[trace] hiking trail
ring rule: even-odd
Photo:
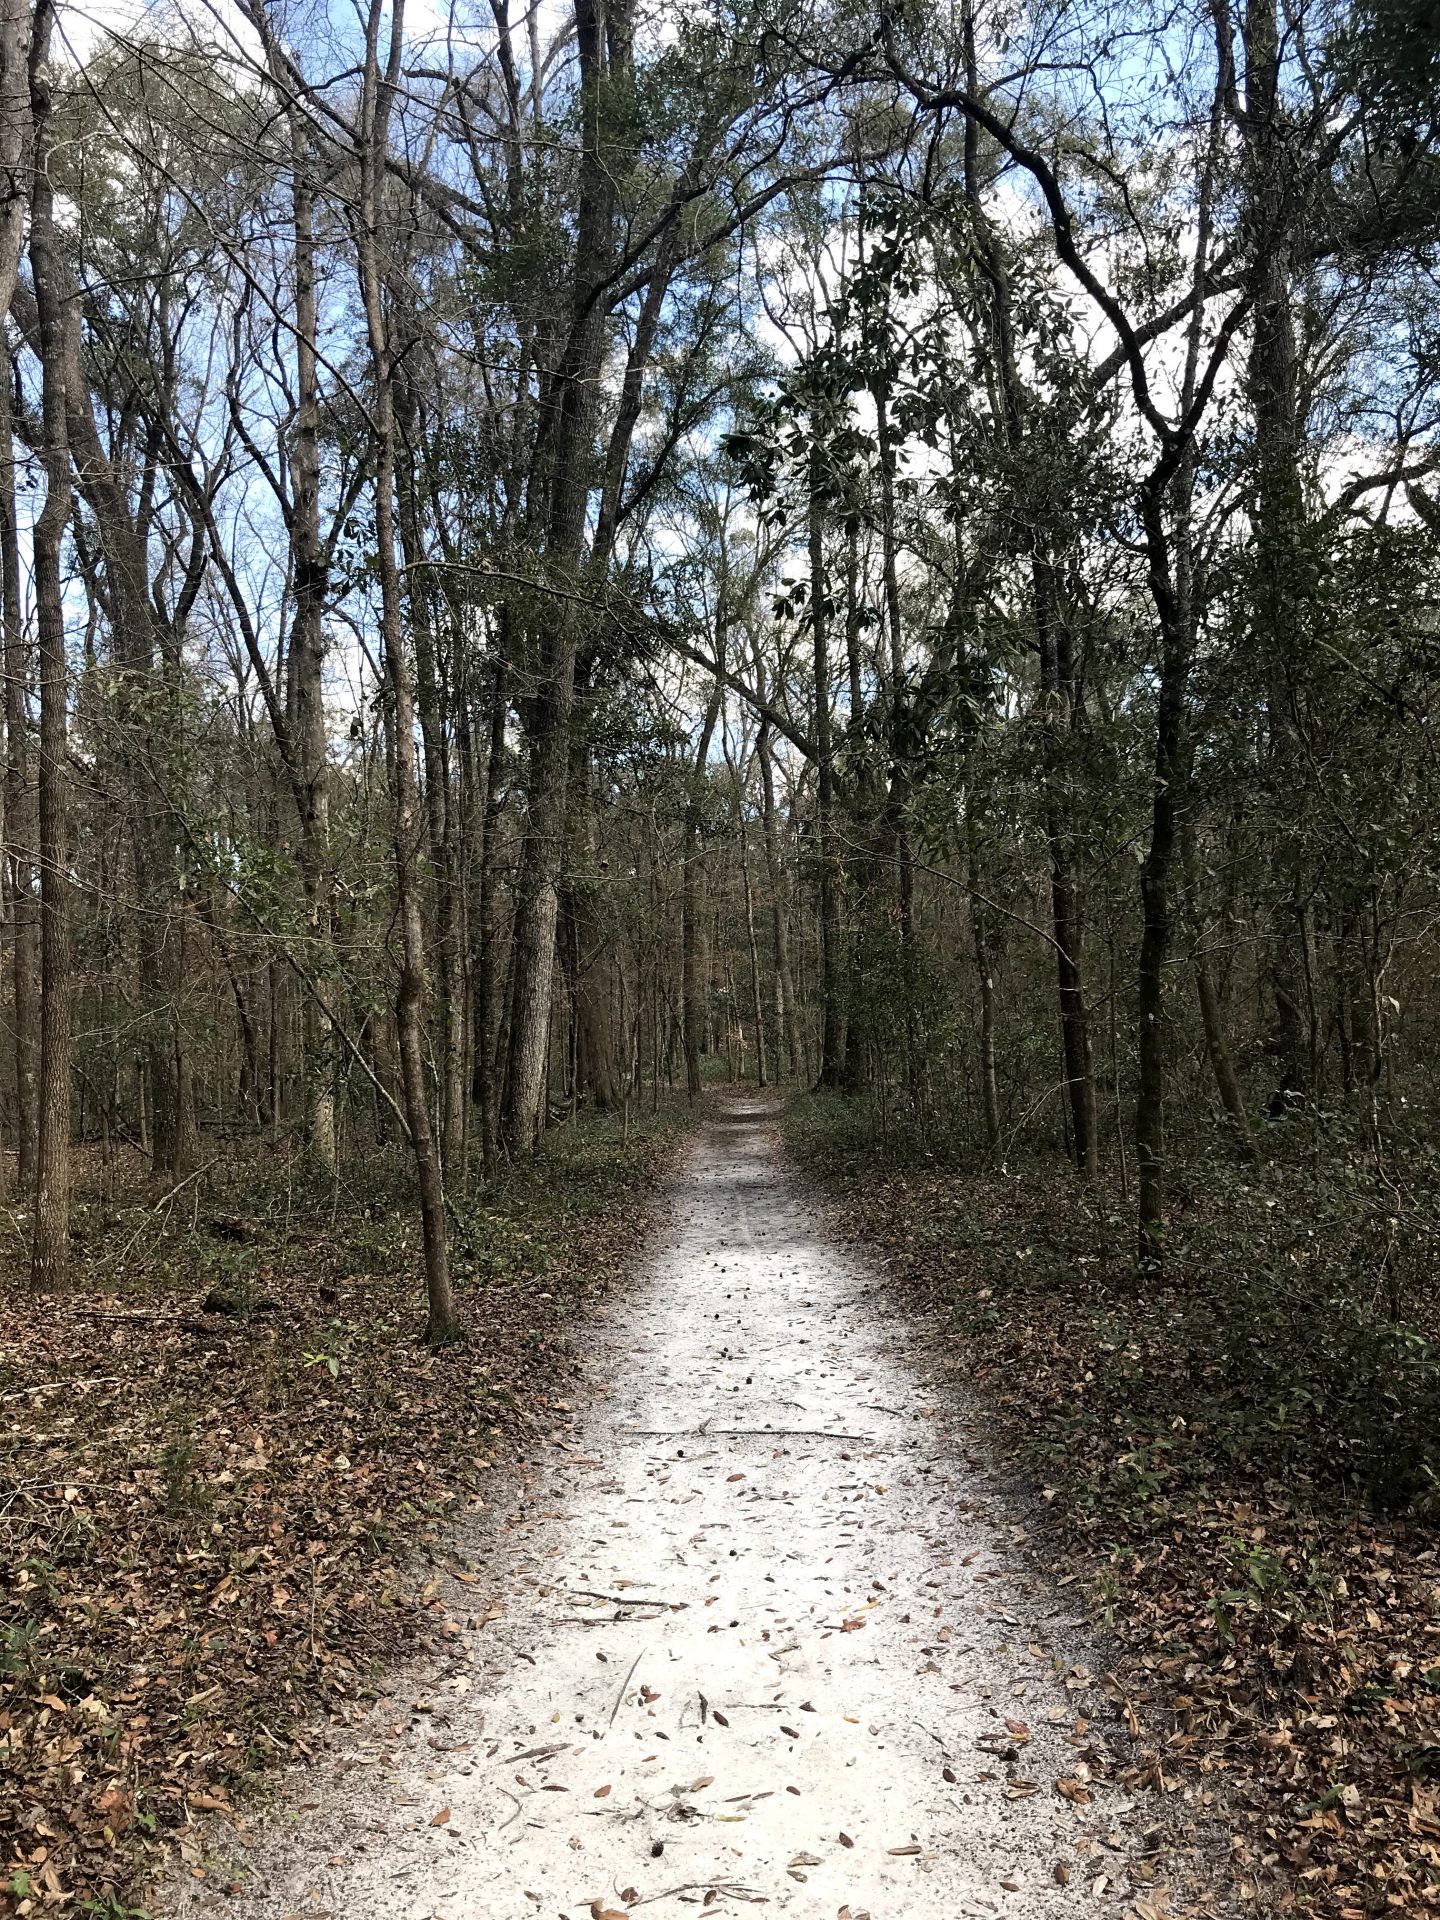
[[[591,1915],[782,1912],[815,1920],[957,1920],[958,1916],[1164,1915],[1194,1911],[1155,1846],[1161,1803],[1109,1783],[1131,1745],[1076,1602],[1026,1564],[1024,1519],[977,1457],[968,1417],[898,1311],[881,1310],[878,1273],[832,1241],[776,1141],[776,1108],[762,1098],[726,1102],[693,1143],[636,1278],[578,1331],[574,1422],[456,1543],[480,1578],[442,1581],[457,1635],[448,1654],[404,1671],[370,1722],[290,1779],[206,1880],[181,1885],[175,1911],[256,1920],[331,1914],[335,1920],[584,1920]],[[239,1875],[247,1890],[221,1898],[215,1887]]]

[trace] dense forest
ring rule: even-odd
[[[226,1141],[300,1141],[321,1175],[399,1134],[413,1152],[436,1338],[451,1334],[442,1192],[539,1143],[549,1112],[700,1078],[703,1062],[885,1099],[898,1124],[991,1155],[1021,1141],[1062,1143],[1081,1177],[1128,1165],[1144,1260],[1164,1250],[1167,1140],[1225,1128],[1238,1161],[1274,1121],[1402,1186],[1429,1124],[1434,550],[1433,47],[1422,12],[1286,18],[1275,8],[916,21],[698,10],[667,24],[619,12],[440,23],[249,14],[102,33],[80,63],[46,8],[9,24],[7,233],[14,465],[5,513],[10,1135],[20,1190],[35,1189],[35,1278],[63,1281],[76,1146],[184,1180]]]
[[[1212,1398],[1251,1405],[1268,1465],[1382,1514],[1428,1515],[1440,1466],[1440,1135],[1440,36],[1431,0],[955,0],[944,6],[772,0],[415,7],[259,0],[86,13],[38,0],[0,6],[0,306],[6,315],[0,573],[4,661],[1,1066],[11,1413],[54,1424],[46,1370],[85,1362],[26,1346],[69,1299],[145,1338],[139,1308],[99,1307],[143,1258],[250,1311],[256,1217],[305,1216],[350,1272],[384,1269],[407,1290],[390,1332],[483,1365],[494,1294],[529,1216],[595,1140],[652,1143],[719,1083],[791,1090],[797,1150],[872,1202],[911,1266],[966,1264],[997,1287],[1032,1255],[1073,1278],[991,1328],[1073,1341],[1099,1286],[1108,1353],[1147,1373],[1139,1328],[1171,1343],[1162,1437],[1202,1357],[1225,1356]],[[46,1530],[50,1482],[24,1456],[0,1519]],[[948,1207],[991,1224],[961,1256],[944,1237]],[[630,1191],[621,1161],[574,1176]],[[305,1378],[341,1367],[315,1334]]]

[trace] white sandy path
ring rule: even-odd
[[[373,1723],[296,1777],[204,1881],[175,1889],[168,1911],[243,1920],[329,1915],[336,1920],[584,1920],[592,1913],[870,1915],[876,1920],[1168,1913],[1153,1852],[1154,1795],[1135,1805],[1103,1776],[1129,1743],[1095,1671],[1102,1661],[1056,1591],[1025,1570],[1016,1517],[967,1451],[966,1432],[908,1355],[904,1320],[875,1301],[876,1275],[830,1240],[777,1149],[773,1107],[734,1101],[701,1133],[669,1201],[643,1272],[581,1336],[575,1419],[521,1492],[457,1545],[483,1572],[480,1586],[448,1585],[455,1619],[498,1616],[462,1634],[439,1667],[407,1674]],[[1084,1781],[1098,1754],[1087,1805],[1064,1797],[1055,1781]],[[249,1890],[221,1896],[233,1864]]]

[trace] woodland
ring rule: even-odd
[[[719,1084],[778,1090],[791,1149],[963,1354],[1170,1732],[1156,1767],[1241,1778],[1236,1871],[1306,1913],[1424,1912],[1440,1895],[1440,1582],[1432,1546],[1440,1458],[1440,761],[1440,26],[1432,0],[536,0],[250,0],[100,9],[0,2],[0,635],[4,662],[0,1098],[0,1908],[139,1914],[140,1863],[283,1750],[405,1627],[408,1555],[564,1376],[564,1318],[616,1271],[678,1143]],[[339,1444],[383,1462],[352,1508],[319,1502],[314,1463]],[[213,1648],[185,1611],[233,1580],[230,1638]]]

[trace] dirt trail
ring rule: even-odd
[[[327,1913],[339,1920],[512,1920],[618,1912],[745,1914],[757,1907],[823,1920],[869,1912],[873,1920],[1171,1912],[1141,1861],[1155,1808],[1089,1776],[1086,1756],[1128,1743],[1093,1675],[1102,1661],[1056,1593],[1023,1570],[1017,1520],[967,1453],[966,1434],[907,1354],[903,1323],[876,1309],[873,1274],[830,1242],[778,1153],[772,1107],[736,1101],[704,1131],[672,1196],[644,1274],[585,1337],[586,1382],[576,1384],[577,1419],[527,1485],[461,1546],[488,1570],[482,1587],[451,1587],[457,1621],[503,1609],[434,1670],[409,1674],[367,1732],[298,1776],[225,1863],[178,1893],[171,1910],[252,1920]],[[232,1863],[253,1890],[218,1897]]]

